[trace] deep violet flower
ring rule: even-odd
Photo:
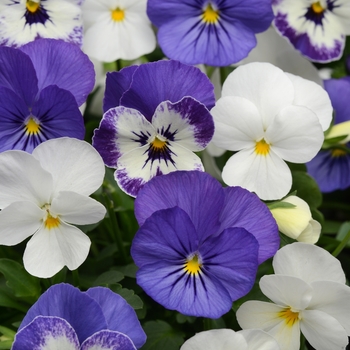
[[[132,196],[136,196],[140,188],[153,177],[177,170],[204,170],[199,157],[193,153],[204,149],[211,139],[214,132],[214,122],[209,110],[215,103],[213,87],[208,78],[197,68],[188,66],[176,61],[160,61],[153,63],[128,67],[119,72],[115,72],[107,74],[106,89],[104,101],[104,114],[99,127],[94,133],[93,146],[98,150],[107,166],[117,169],[115,173],[115,178],[122,190]]]
[[[146,336],[132,307],[119,295],[104,287],[95,287],[83,292],[71,285],[63,283],[51,286],[29,310],[22,322],[15,337],[12,350],[29,350],[36,349],[40,344],[40,349],[88,350],[99,349],[113,350],[117,348],[123,350],[134,350],[141,347],[145,342]]]
[[[176,310],[187,315],[217,318],[230,310],[232,302],[248,293],[254,284],[258,264],[273,256],[279,247],[279,238],[277,225],[266,205],[261,202],[256,195],[239,187],[222,188],[221,184],[207,173],[195,171],[178,171],[170,174],[154,178],[141,189],[135,201],[135,215],[141,227],[136,234],[131,247],[131,254],[139,270],[137,274],[137,283],[155,300],[167,308]]]
[[[273,19],[273,13],[270,0],[165,0],[148,0],[147,13],[151,21],[158,29],[158,43],[167,57],[189,64],[198,64],[202,63],[214,66],[225,66],[239,61],[246,57],[250,51],[256,46],[255,34],[267,30]]]
[[[331,149],[325,150],[321,150],[310,162],[306,164],[309,174],[314,177],[319,186],[321,191],[326,193],[338,190],[344,190],[350,186],[350,155],[344,148],[350,148],[350,143],[348,142],[341,141]],[[329,95],[334,111],[334,125],[339,125],[342,123],[350,123],[350,107],[348,101],[350,90],[350,81],[347,77],[342,79],[332,79],[324,81],[324,86]],[[344,131],[346,135],[348,132]]]
[[[41,39],[30,43],[18,49],[0,46],[0,152],[15,149],[31,152],[39,144],[49,139],[66,136],[83,139],[85,131],[82,115],[78,108],[86,99],[94,84],[94,67],[85,54],[75,45],[52,39]]]

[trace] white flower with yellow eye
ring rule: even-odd
[[[215,123],[214,144],[225,149],[238,152],[231,157],[223,168],[222,177],[224,182],[230,186],[240,186],[254,192],[263,200],[273,200],[283,198],[289,191],[292,184],[291,172],[285,161],[296,163],[304,163],[312,159],[321,148],[324,138],[323,131],[327,129],[332,119],[332,108],[330,100],[325,90],[315,83],[294,75],[284,72],[280,69],[268,63],[259,63],[255,62],[239,67],[230,74],[224,83],[221,97],[211,111]]]
[[[347,344],[350,333],[350,288],[345,283],[345,276],[339,261],[325,250],[317,246],[304,243],[297,242],[283,247],[276,254],[273,260],[274,275],[266,275],[262,277],[259,284],[262,291],[273,303],[258,301],[248,301],[242,304],[236,314],[238,322],[243,329],[257,328],[265,331],[274,337],[280,346],[281,350],[300,350],[300,331],[316,350],[344,350]]]
[[[99,188],[104,178],[105,168],[102,159],[96,150],[86,142],[70,138],[59,138],[46,141],[35,148],[32,154],[18,150],[6,151],[0,154],[0,244],[9,246],[16,245],[32,235],[26,246],[23,259],[25,269],[34,276],[45,278],[51,277],[59,271],[66,265],[71,271],[77,268],[86,260],[91,243],[89,238],[82,231],[71,224],[81,225],[92,224],[102,220],[106,211],[103,205],[88,196]]]
[[[270,210],[277,223],[280,232],[291,238],[292,238],[301,242],[309,243],[313,244],[317,242],[319,238],[321,230],[321,225],[316,220],[312,219],[311,211],[307,203],[299,197],[293,195],[285,198],[280,203],[287,203],[291,205],[285,207],[276,205],[270,208]]]
[[[91,57],[104,62],[111,62],[119,59],[132,60],[136,59],[145,54],[152,52],[156,46],[156,39],[149,20],[146,13],[147,0],[86,0],[83,6],[83,17],[85,28],[83,51]]]

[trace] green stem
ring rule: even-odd
[[[336,257],[337,257],[347,244],[350,240],[350,229],[343,239],[337,247],[332,253],[333,256]]]

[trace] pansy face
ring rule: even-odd
[[[208,79],[196,68],[183,65],[178,62],[170,61],[165,61],[126,70],[117,74],[112,74],[107,77],[106,97],[104,103],[106,108],[114,104],[119,107],[110,108],[104,115],[99,127],[94,133],[93,142],[94,147],[99,151],[106,165],[117,169],[115,175],[116,180],[121,188],[130,195],[136,196],[140,188],[153,177],[177,170],[204,170],[199,157],[193,153],[204,149],[211,139],[214,131],[214,125],[213,120],[206,106],[195,98],[203,98],[204,102],[209,104],[213,103],[213,88]],[[174,89],[172,85],[172,75],[176,80]]]
[[[249,51],[256,45],[255,33],[261,32],[267,29],[271,23],[273,16],[270,1],[260,0],[246,0],[243,5],[242,1],[203,0],[197,1],[149,0],[147,6],[147,13],[153,24],[158,27],[158,41],[163,51],[167,57],[189,64],[198,64],[203,63],[214,66],[225,66],[239,61],[248,55]]]
[[[44,38],[48,38],[59,39],[81,46],[82,42],[82,23],[81,16],[80,1],[76,0],[71,1],[65,0],[22,0],[18,1],[14,0],[9,0],[6,4],[0,5],[1,14],[0,19],[0,45],[18,47],[37,39]]]
[[[350,22],[350,2],[342,0],[298,0],[294,1],[286,0],[274,0],[273,5],[275,16],[274,23],[278,32],[289,40],[294,47],[300,51],[305,56],[314,61],[321,62],[327,62],[337,60],[342,54],[345,42],[345,37],[350,34],[349,26]]]

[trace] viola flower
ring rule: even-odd
[[[22,322],[15,337],[11,350],[31,350],[38,348],[43,349],[88,350],[99,349],[112,350],[116,349],[133,350],[140,348],[145,342],[146,336],[132,307],[119,295],[104,287],[95,287],[83,292],[68,284],[61,283],[50,287],[29,310]]]
[[[266,30],[270,25],[273,19],[273,13],[270,0],[247,0],[243,2],[239,0],[226,1],[222,0],[201,0],[197,1],[173,0],[149,0],[147,4],[147,13],[151,21],[158,29],[158,43],[167,57],[178,60],[184,63],[193,65],[202,63],[214,66],[225,66],[242,60],[256,44],[255,34]]]
[[[0,153],[0,190],[1,194],[0,203],[0,244],[9,246],[16,245],[32,235],[26,246],[23,259],[25,269],[32,275],[43,278],[51,277],[59,271],[66,265],[71,271],[77,268],[86,260],[90,246],[90,240],[82,231],[71,224],[82,225],[95,223],[103,219],[106,209],[101,204],[88,196],[98,189],[102,183],[105,171],[102,159],[93,147],[84,141],[68,138],[60,138],[47,141],[35,148],[32,154],[16,150]]]
[[[275,205],[271,203],[270,210],[277,223],[280,232],[291,238],[301,242],[309,243],[313,244],[317,242],[320,236],[321,231],[321,227],[320,223],[313,219],[311,213],[309,206],[306,202],[297,196],[292,195],[285,198]]]
[[[263,293],[275,303],[256,301],[248,301],[242,304],[236,314],[238,322],[243,329],[256,328],[262,329],[272,335],[278,342],[282,350],[300,350],[300,333],[301,331],[313,348],[320,350],[342,350],[347,346],[350,333],[350,321],[348,316],[350,311],[350,288],[345,283],[345,275],[338,260],[325,250],[314,245],[298,242],[283,247],[278,251],[273,259],[274,275],[264,275],[260,281],[260,287]]]
[[[215,133],[213,139],[214,144],[225,149],[238,152],[231,157],[223,168],[222,177],[224,182],[231,186],[241,186],[257,194],[261,199],[268,200],[280,199],[288,193],[292,184],[291,173],[285,161],[296,163],[304,163],[312,159],[317,153],[322,145],[324,137],[323,131],[327,129],[332,119],[332,108],[328,95],[320,86],[315,83],[282,71],[278,68],[268,63],[251,63],[239,67],[229,75],[223,85],[222,96],[211,111],[215,122]]]
[[[230,329],[214,329],[212,330],[200,332],[186,341],[179,350],[200,350],[204,349],[209,350],[224,350],[228,349],[243,350],[281,350],[274,338],[266,332],[257,329],[243,330],[236,332]]]
[[[82,26],[81,7],[82,0],[8,0],[1,3],[0,8],[0,45],[15,47],[19,47],[29,42],[42,38],[47,38],[58,39],[80,46],[82,45],[82,34],[83,30]]]
[[[105,113],[98,129],[94,131],[93,145],[100,153],[106,165],[116,169],[115,178],[121,189],[132,196],[136,196],[140,188],[153,177],[177,170],[204,170],[199,157],[193,153],[204,149],[211,139],[214,132],[214,125],[212,117],[208,110],[215,102],[212,85],[207,77],[197,68],[184,65],[176,61],[160,61],[153,63],[128,67],[119,72],[109,73],[107,77],[104,104]]]
[[[283,36],[298,50],[305,56],[313,61],[325,63],[339,59],[342,55],[345,44],[345,37],[350,34],[350,3],[342,0],[297,0],[293,1],[283,0],[273,0],[272,4],[275,15],[274,24],[278,32]]]
[[[153,178],[140,191],[135,201],[135,215],[141,227],[135,235],[131,249],[131,255],[139,269],[137,273],[137,282],[149,296],[168,309],[175,310],[187,315],[217,318],[228,312],[232,306],[232,302],[247,294],[253,286],[258,265],[275,254],[279,246],[278,230],[275,221],[266,206],[253,193],[238,187],[222,188],[221,184],[207,173],[195,171],[179,171]]]
[[[28,44],[18,49],[0,46],[0,152],[12,149],[18,149],[30,152],[38,145],[45,140],[66,136],[82,139],[84,138],[85,130],[83,119],[78,107],[85,101],[94,84],[94,72],[93,65],[77,46],[57,40],[43,39]]]
[[[111,62],[119,59],[132,60],[136,59],[145,54],[152,52],[156,46],[156,39],[149,20],[146,13],[146,4],[147,0],[136,0],[132,1],[120,0],[109,0],[105,1],[93,0],[86,0],[83,6],[83,15],[85,26],[84,42],[83,49],[89,56],[105,62]]]
[[[344,190],[350,186],[350,154],[345,150],[350,148],[349,138],[342,140],[332,148],[327,150],[321,150],[311,161],[306,164],[308,172],[317,182],[321,191],[325,193],[337,190]],[[327,138],[335,137],[333,130],[340,127],[339,135],[350,135],[349,127],[346,129],[342,127],[350,124],[350,110],[348,101],[348,97],[350,93],[350,81],[346,78],[335,80],[337,79],[326,80],[324,83],[325,88],[329,95],[335,112],[334,119],[334,125],[326,137]]]

